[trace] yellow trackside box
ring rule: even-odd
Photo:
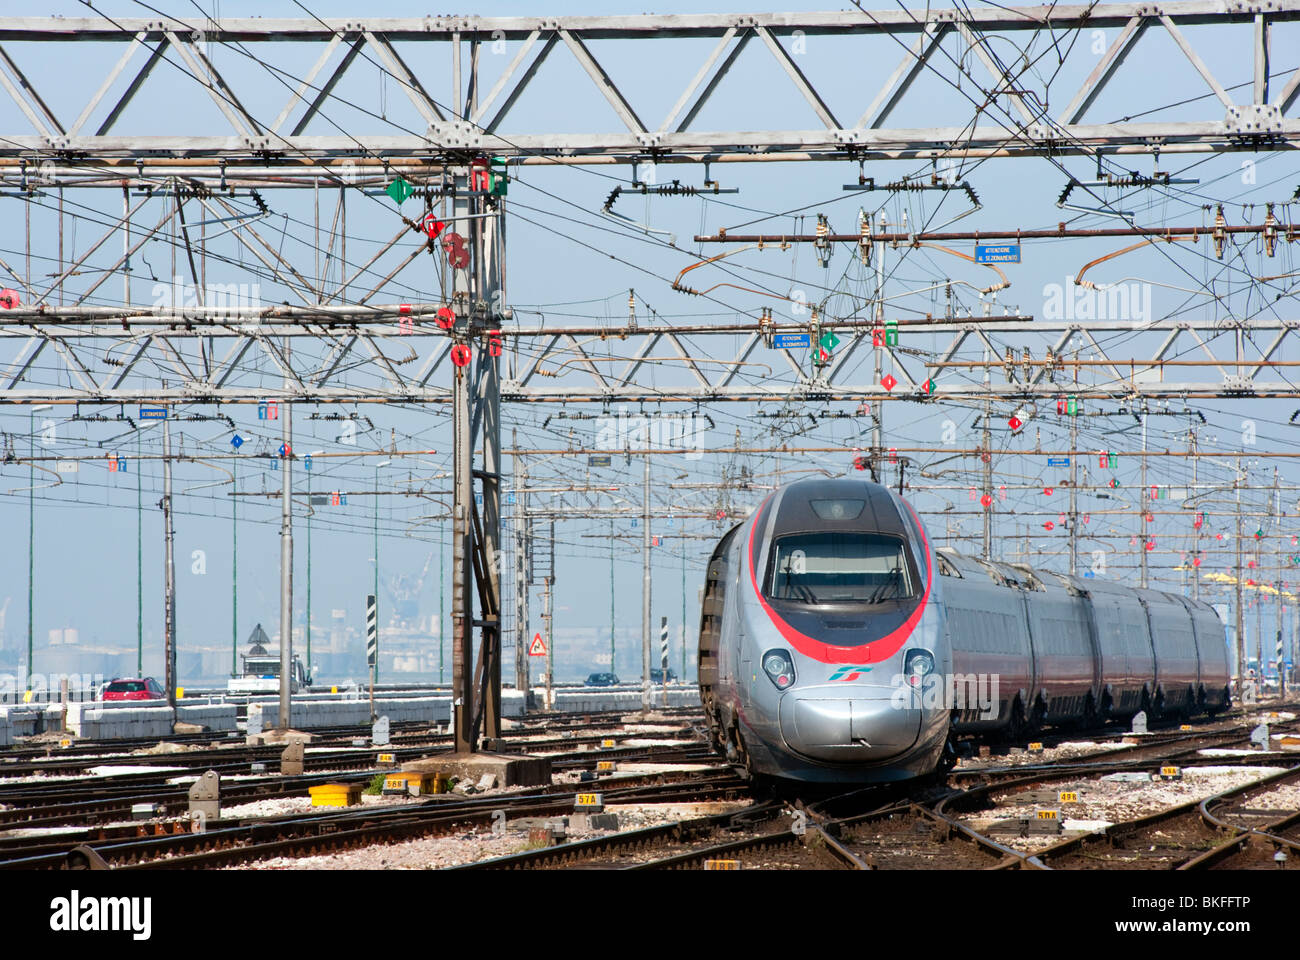
[[[1030,742],[1027,748],[1029,753],[1042,753],[1044,749],[1044,746],[1042,742]]]
[[[600,744],[601,749],[607,749],[614,748],[616,744],[614,739],[603,739]]]
[[[394,753],[388,752],[382,752],[377,755],[377,764],[381,766],[392,766],[396,764],[396,758]]]
[[[575,804],[574,808],[575,812],[602,812],[604,807],[603,802],[603,795],[599,793],[578,793],[575,797]]]
[[[616,769],[616,763],[613,761],[598,761],[596,765],[596,770],[598,773],[609,772],[614,772]]]
[[[1059,820],[1059,812],[1056,810],[1038,810],[1036,816],[1038,820]]]
[[[705,860],[703,866],[703,870],[740,870],[740,862],[737,860],[711,859],[712,860]]]
[[[1058,794],[1058,802],[1063,803],[1075,803],[1079,802],[1079,793],[1076,791],[1060,791]]]
[[[363,785],[359,783],[346,784],[340,783],[333,783],[309,787],[309,792],[313,807],[320,806],[334,806],[341,807],[359,804]]]
[[[1180,780],[1182,776],[1181,768],[1174,766],[1161,766],[1158,776],[1161,780]]]
[[[1180,731],[1187,732],[1193,730],[1192,725],[1188,724],[1181,724],[1179,728]]]
[[[434,774],[425,773],[401,771],[386,775],[381,794],[388,795],[408,795],[419,796],[433,792]]]

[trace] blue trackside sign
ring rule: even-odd
[[[1021,263],[1020,244],[977,244],[975,248],[976,263]]]
[[[1047,462],[1048,466],[1061,467],[1069,466],[1070,461],[1068,457],[1048,457]]]
[[[779,349],[787,349],[808,348],[810,345],[810,333],[790,333],[788,334],[775,334],[773,338],[773,347]]]
[[[167,407],[142,407],[139,408],[139,419],[144,420],[162,420],[167,418]]]

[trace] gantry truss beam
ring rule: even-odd
[[[208,18],[0,18],[0,96],[12,108],[0,138],[0,160],[60,156],[107,162],[165,155],[174,161],[221,158],[233,164],[293,163],[489,153],[534,161],[652,156],[666,160],[753,160],[757,154],[794,158],[982,155],[1290,148],[1300,139],[1300,120],[1288,115],[1300,90],[1300,71],[1275,78],[1272,43],[1272,25],[1300,18],[1300,0],[1241,3],[1195,0],[1181,3],[1126,3],[835,12],[563,17],[459,17],[318,19]],[[1136,95],[1145,88],[1146,53],[1156,45],[1200,78],[1189,96],[1193,118],[1120,120],[1092,109],[1099,97],[1119,85]],[[341,83],[382,69],[410,117],[400,123],[371,115],[350,115],[345,131],[329,121]],[[578,119],[572,132],[536,133],[515,108],[519,99],[570,99],[575,74],[608,109]],[[774,106],[763,131],[721,129],[728,96],[745,94],[757,68],[788,94]],[[976,126],[931,126],[932,101],[916,80],[932,71],[971,97]],[[106,73],[69,69],[85,45],[111,46]],[[54,110],[49,90],[76,80],[82,107]],[[1205,61],[1227,47],[1241,51],[1231,76],[1217,76]],[[279,56],[284,44],[309,45],[311,69]],[[816,62],[840,56],[860,66],[827,78]],[[186,122],[201,108],[219,127],[197,135]],[[1094,30],[1116,31],[1102,56],[1092,52]],[[643,62],[660,74],[653,85],[630,82]],[[1048,69],[1028,70],[1030,56],[1053,49]],[[166,90],[168,110],[152,109],[159,86]],[[1162,103],[1123,111],[1143,118]],[[1059,55],[1079,65],[1073,72],[1057,69]],[[1075,78],[1048,88],[1045,76]],[[1230,30],[1242,32],[1240,46],[1229,41]]]
[[[1124,400],[1136,398],[1300,397],[1294,349],[1300,320],[1054,320],[1010,316],[901,321],[897,343],[876,345],[884,331],[868,320],[789,323],[739,322],[686,328],[633,326],[536,327],[508,322],[500,327],[503,401],[526,403],[762,402],[894,399],[930,402],[992,399],[1030,402],[1062,396]],[[412,304],[404,322],[401,304],[368,307],[251,309],[224,319],[189,310],[179,315],[118,308],[79,308],[0,311],[0,403],[74,402],[398,402],[447,403],[454,339],[428,319],[435,305]],[[840,339],[829,362],[818,367],[809,350],[773,347],[775,334],[805,331],[811,343],[831,331]],[[471,341],[473,351],[491,349],[481,325]],[[876,352],[888,376],[873,380]],[[284,337],[294,338],[293,350],[283,351]]]

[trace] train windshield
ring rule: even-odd
[[[914,587],[903,541],[898,538],[869,533],[847,532],[817,532],[780,537],[774,543],[765,592],[769,598],[807,604],[871,604],[913,598]]]

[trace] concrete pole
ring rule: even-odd
[[[643,711],[648,712],[651,708],[650,664],[651,660],[651,563],[650,556],[651,544],[650,521],[650,457],[648,453],[644,458],[643,504],[642,516],[643,534],[643,585],[642,608],[642,651],[643,657],[642,702]]]
[[[176,665],[174,536],[172,512],[172,476],[170,454],[170,438],[169,419],[163,419],[163,453],[164,491],[162,506],[164,514],[165,566],[164,628],[165,636],[165,676],[168,705],[174,709],[176,705]]]
[[[282,438],[284,455],[281,459],[282,483],[282,495],[280,581],[280,687],[278,728],[285,731],[291,728],[292,619],[293,607],[293,557],[291,479],[292,451],[292,404],[286,401],[282,405]],[[286,365],[290,355],[290,339],[285,336],[283,347]]]

